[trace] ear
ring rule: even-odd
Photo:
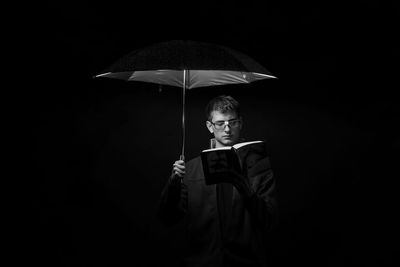
[[[214,126],[210,123],[212,122],[206,121],[206,126],[211,134],[212,132],[213,134],[214,130],[213,127],[211,126]]]

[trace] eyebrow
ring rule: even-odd
[[[235,119],[223,120],[218,120],[214,122],[222,122],[229,121],[240,120],[237,118],[233,118]]]

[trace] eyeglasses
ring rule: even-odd
[[[230,120],[222,121],[210,122],[214,127],[216,130],[220,131],[224,130],[226,126],[228,126],[232,128],[236,128],[240,126],[241,122],[241,120],[239,119],[232,119]]]

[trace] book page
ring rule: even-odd
[[[244,146],[255,143],[260,143],[264,141],[248,141],[250,142],[246,142],[238,143],[232,146],[235,148],[236,149],[237,149]]]
[[[212,151],[219,150],[227,150],[231,149],[231,146],[227,146],[225,147],[221,147],[208,149],[201,151],[204,152]]]
[[[233,146],[236,150],[237,149],[241,147],[255,143],[260,143],[264,141],[247,141],[249,142],[244,142],[238,143],[232,146],[221,147],[208,149],[201,151],[204,152],[205,152],[217,150],[228,150],[232,148]]]

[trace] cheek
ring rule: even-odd
[[[240,133],[240,128],[238,128],[233,131],[234,133],[234,135],[239,135]]]
[[[217,138],[222,136],[222,132],[215,131],[214,134],[215,137]]]

